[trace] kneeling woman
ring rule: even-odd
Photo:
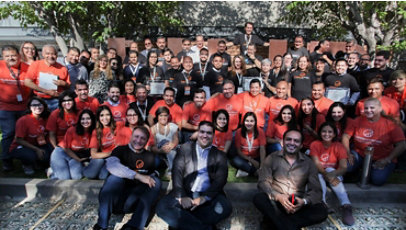
[[[106,180],[100,191],[99,198],[99,203],[98,220],[93,229],[107,229],[110,216],[112,212],[119,213],[133,213],[131,218],[121,229],[144,229],[146,223],[153,205],[159,196],[161,185],[160,181],[155,174],[155,158],[154,154],[144,149],[149,137],[149,132],[147,128],[140,126],[135,128],[132,134],[130,143],[125,146],[120,146],[114,149],[110,157],[106,159],[106,163],[107,169],[111,175]]]
[[[319,172],[319,178],[323,194],[323,200],[326,204],[326,181],[338,198],[342,207],[342,220],[345,225],[354,225],[354,219],[352,215],[352,207],[343,183],[343,176],[347,169],[347,152],[345,148],[341,143],[337,141],[337,130],[334,124],[326,122],[321,125],[318,133],[321,140],[317,140],[311,143],[310,148],[310,154]]]
[[[91,154],[91,159],[89,165],[83,170],[83,174],[86,178],[93,179],[106,179],[108,175],[105,165],[105,159],[110,156],[111,152],[117,145],[117,130],[115,121],[114,121],[112,113],[108,106],[104,105],[99,107],[96,113],[96,127],[92,134],[90,142]]]
[[[250,175],[254,175],[257,170],[260,166],[260,162],[264,161],[266,154],[265,147],[266,143],[266,139],[265,134],[263,130],[257,127],[257,119],[255,113],[251,112],[247,112],[244,116],[243,120],[243,124],[241,128],[236,132],[235,141],[236,148],[238,154],[232,158],[232,162],[233,166],[250,174]]]
[[[28,103],[28,114],[18,119],[16,124],[15,139],[10,148],[12,157],[21,160],[25,174],[30,175],[34,174],[34,168],[47,168],[49,164],[49,158],[53,149],[48,140],[48,136],[45,130],[47,119],[50,113],[44,100],[34,96]]]
[[[80,113],[76,127],[70,127],[67,131],[63,140],[59,143],[59,147],[55,148],[51,156],[51,166],[53,171],[53,175],[52,179],[82,179],[83,162],[88,160],[90,156],[90,151],[89,146],[92,133],[95,127],[95,118],[92,111],[85,109]]]

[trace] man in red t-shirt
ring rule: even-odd
[[[120,101],[120,86],[116,83],[112,82],[109,86],[108,91],[108,97],[106,101],[105,101],[103,105],[105,105],[109,107],[113,115],[115,121],[118,123],[124,124],[126,120],[126,113],[128,106],[126,102]]]
[[[202,89],[197,89],[194,94],[193,98],[193,102],[189,103],[183,105],[182,122],[182,143],[189,141],[193,133],[198,130],[198,126],[201,121],[211,121],[211,111],[207,109],[205,97],[206,99],[205,91]]]
[[[77,96],[75,99],[77,111],[81,111],[85,109],[88,109],[91,110],[95,115],[97,110],[100,105],[98,99],[94,97],[89,97],[88,83],[84,80],[81,79],[76,81],[75,86],[75,92]]]
[[[2,145],[2,153],[1,158],[3,162],[2,166],[4,171],[9,171],[13,170],[12,159],[9,153],[9,149],[14,137],[16,122],[21,115],[22,117],[24,111],[27,107],[27,102],[30,95],[30,89],[24,86],[24,81],[28,69],[28,65],[22,62],[17,48],[13,46],[4,46],[2,49],[2,54],[3,60],[0,61],[0,87],[2,91],[0,94],[0,127],[2,134],[1,147]]]
[[[277,83],[276,88],[276,95],[270,98],[269,101],[269,116],[270,114],[269,120],[272,120],[277,117],[279,113],[281,108],[287,104],[292,106],[296,111],[297,113],[298,106],[298,102],[295,98],[291,97],[288,96],[288,83],[285,81],[281,81]]]
[[[50,45],[45,45],[42,50],[43,60],[39,60],[32,63],[29,68],[27,73],[27,77],[25,80],[25,85],[30,88],[34,90],[35,94],[45,100],[47,104],[49,109],[52,111],[58,108],[58,97],[60,93],[66,89],[69,89],[70,83],[70,77],[67,68],[57,62],[57,50],[54,46]],[[46,79],[55,79],[50,81]]]
[[[207,102],[208,109],[213,112],[217,111],[221,109],[225,109],[229,114],[229,129],[233,131],[237,129],[239,124],[240,116],[243,110],[241,100],[238,95],[234,95],[235,87],[234,83],[230,80],[225,80],[223,84],[223,93],[213,97]]]
[[[182,108],[178,105],[176,104],[174,100],[175,96],[175,91],[174,89],[170,87],[166,87],[164,90],[163,99],[156,102],[149,112],[148,119],[148,123],[149,123],[151,127],[156,123],[154,121],[155,117],[155,113],[158,108],[162,106],[164,106],[168,108],[170,112],[170,121],[178,125],[180,131],[181,127],[182,117]]]
[[[325,86],[323,82],[319,81],[316,82],[312,84],[312,98],[314,102],[316,108],[319,112],[325,116],[327,116],[328,111],[330,106],[335,102],[329,99],[324,96],[325,92]]]

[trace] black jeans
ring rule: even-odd
[[[304,227],[320,223],[326,219],[328,215],[325,205],[321,203],[317,204],[308,205],[304,206],[294,214],[287,214],[284,208],[279,202],[270,200],[267,194],[262,192],[255,195],[253,200],[254,204],[259,211],[271,222],[275,229],[294,230]]]

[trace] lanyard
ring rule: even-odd
[[[185,73],[186,72],[182,72],[184,78],[187,86],[188,84],[189,86],[189,81],[190,73],[186,73],[188,75],[185,75]]]
[[[202,75],[203,78],[203,80],[206,72],[207,65],[207,62],[206,62],[203,70],[202,71],[202,66],[200,62],[199,61],[199,65],[200,71]]]
[[[130,69],[132,73],[133,76],[137,76],[136,75],[138,71],[139,64],[137,62],[137,64],[133,69],[133,65],[131,63],[130,68]]]
[[[156,77],[155,74],[156,76],[156,66],[154,66],[153,71],[153,73],[152,77],[150,73],[150,75],[151,81],[155,81]]]
[[[10,66],[7,66],[10,72],[10,74],[16,81],[17,86],[19,91],[21,92],[21,85],[19,77],[20,76],[21,64],[19,64],[17,74],[16,76],[13,70],[12,70]]]
[[[254,134],[253,133],[251,138],[248,137],[248,134],[246,134],[246,139],[248,146],[248,151],[251,152],[253,147],[254,138]]]
[[[245,35],[246,47],[248,50],[248,45],[251,43],[252,35]],[[249,39],[246,38],[249,37]]]
[[[237,85],[241,86],[242,82],[242,76],[237,72],[236,71],[236,75],[238,79],[239,84]]]
[[[143,103],[144,109],[141,109],[139,103],[138,106],[139,110],[144,121],[146,120],[146,113],[147,103],[147,99],[144,104]]]

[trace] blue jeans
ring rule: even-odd
[[[378,169],[373,167],[374,161],[372,161],[372,163],[370,173],[370,181],[373,185],[380,186],[384,184],[387,180],[388,178],[395,168],[396,164],[392,162],[388,164],[382,169]],[[364,158],[359,155],[356,151],[352,150],[351,151],[351,152],[354,156],[354,164],[352,165],[348,165],[347,170],[347,172],[353,172],[362,167],[364,159]]]
[[[81,179],[82,177],[82,173],[83,167],[82,163],[76,160],[71,157],[65,152],[63,148],[57,147],[56,147],[52,153],[50,163],[51,163],[51,167],[53,171],[53,175],[52,179],[59,179],[63,180],[72,179]]]
[[[344,186],[343,182],[343,178],[342,176],[338,176],[338,178],[340,181],[340,183],[335,186],[332,185],[328,182],[326,182],[322,174],[319,173],[318,175],[322,190],[323,201],[326,203],[326,199],[327,185],[328,183],[329,186],[334,192],[339,200],[341,205],[350,204],[351,204],[349,200],[348,195]],[[331,172],[336,170],[333,168],[326,168],[325,171],[327,172]]]
[[[267,144],[266,147],[266,154],[267,156],[276,151],[278,151],[282,150],[282,147],[280,143],[275,143],[271,144]]]
[[[23,115],[24,111],[10,111],[0,110],[0,127],[2,135],[1,143],[2,151],[1,159],[4,160],[11,160],[12,156],[10,155],[9,150],[11,144],[14,138],[15,134],[15,126],[18,119],[20,117]]]
[[[22,164],[27,166],[31,166],[33,167],[38,166],[43,168],[47,168],[49,166],[49,162],[51,151],[52,153],[53,148],[49,143],[39,148],[45,151],[43,158],[44,159],[39,159],[37,153],[32,149],[25,147],[18,147],[11,152],[10,154],[15,158],[21,160]]]
[[[105,159],[91,159],[89,165],[83,169],[83,176],[90,179],[99,179],[103,180],[107,178],[108,174],[105,163]]]
[[[216,224],[230,215],[232,211],[232,207],[231,204],[223,194],[219,194],[211,200],[206,202],[199,207],[192,211],[188,210],[182,208],[178,201],[172,194],[168,194],[160,200],[158,204],[156,209],[157,215],[165,221],[169,226],[177,229],[186,230],[210,230],[212,225]]]
[[[146,223],[150,214],[152,206],[156,201],[160,193],[161,186],[161,182],[158,178],[154,177],[155,183],[155,187],[149,188],[149,186],[138,181],[133,181],[112,175],[109,175],[99,193],[99,198],[98,225],[103,228],[107,228],[110,217],[112,213],[133,213],[132,218],[128,221],[128,225],[137,229],[144,229]]]
[[[58,107],[59,101],[58,103],[58,98],[46,99],[43,98],[46,103],[48,107],[48,108],[51,112],[57,109]]]
[[[257,171],[257,168],[256,168],[246,160],[240,156],[236,155],[231,160],[231,165],[237,169],[240,169],[252,175]],[[260,162],[260,158],[256,158],[254,159]]]

